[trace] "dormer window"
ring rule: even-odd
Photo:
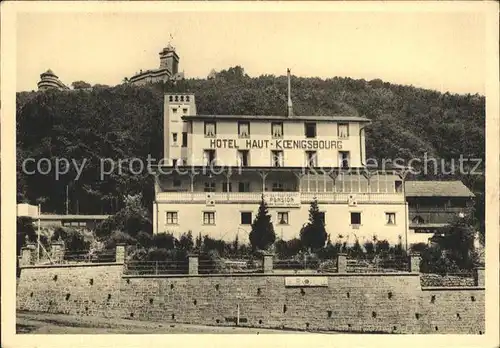
[[[308,122],[309,123],[305,123],[305,137],[308,138],[315,138],[316,136],[316,123],[312,123]]]
[[[249,122],[239,122],[238,125],[238,133],[240,138],[248,138],[250,135],[250,127]]]
[[[271,133],[273,138],[282,138],[283,136],[283,123],[279,122],[273,122],[271,128]]]
[[[348,138],[349,136],[349,124],[345,123],[342,123],[338,124],[338,137],[341,138]]]
[[[216,135],[216,126],[215,122],[205,122],[204,127],[205,125],[205,137],[215,137]]]

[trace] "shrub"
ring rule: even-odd
[[[115,249],[117,244],[121,244],[132,245],[136,243],[136,239],[132,237],[128,234],[120,231],[114,231],[105,241],[105,248],[108,249]]]
[[[152,235],[149,233],[147,233],[142,231],[137,234],[137,241],[141,247],[146,248],[150,248],[153,244],[153,235]]]
[[[172,234],[168,233],[160,233],[154,235],[152,241],[152,245],[157,248],[160,249],[171,249],[175,248],[176,240]]]

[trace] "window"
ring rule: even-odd
[[[188,109],[187,108],[183,108],[183,114],[187,114],[188,113]]]
[[[206,225],[215,225],[215,212],[203,212],[203,224]]]
[[[216,135],[216,126],[215,122],[205,122],[204,126],[205,130],[205,137],[215,137]]]
[[[288,212],[278,212],[278,224],[283,225],[288,225],[289,223],[289,219]]]
[[[172,111],[175,115],[177,112],[177,108],[173,108]]]
[[[305,123],[305,134],[306,138],[315,138],[316,136],[316,123]]]
[[[178,142],[177,144],[178,138],[178,133],[172,133],[172,136],[173,146],[178,146]]]
[[[215,183],[213,182],[205,182],[204,187],[204,192],[215,192]]]
[[[315,151],[306,151],[306,165],[309,167],[316,167],[317,165],[317,152]]]
[[[359,212],[351,212],[351,225],[360,225],[361,223],[361,213]]]
[[[339,167],[344,168],[344,169],[349,168],[349,152],[347,151],[339,151]]]
[[[386,224],[389,225],[395,225],[396,223],[396,214],[394,213],[385,213],[386,217]]]
[[[271,133],[273,138],[282,138],[283,136],[283,123],[279,122],[273,122],[271,126]]]
[[[340,123],[339,125],[338,123],[338,137],[341,138],[348,138],[349,136],[349,124],[344,124]]]
[[[176,167],[178,163],[178,159],[172,159],[172,166],[175,167]]]
[[[182,132],[182,147],[187,147],[188,139],[188,133],[186,132]]]
[[[215,150],[204,150],[204,163],[206,166],[210,166],[215,160]]]
[[[241,212],[241,225],[251,225],[252,223],[252,213],[250,212]]]
[[[232,192],[232,183],[228,182],[230,183],[224,182],[222,185],[223,192]]]
[[[166,224],[171,225],[179,224],[178,223],[178,213],[176,212],[166,212]]]
[[[249,150],[238,150],[237,153],[237,166],[245,167],[249,166]]]
[[[248,138],[250,135],[250,126],[249,122],[239,122],[238,125],[238,133],[240,138]]]
[[[282,167],[283,165],[283,151],[271,151],[272,163],[271,165],[274,167]]]
[[[250,183],[248,182],[239,182],[238,187],[238,192],[250,192]]]
[[[280,192],[284,191],[284,187],[282,182],[274,182],[272,185],[272,191],[275,192]]]
[[[395,183],[395,192],[400,193],[402,192],[403,184],[401,180],[396,180]]]
[[[173,182],[173,186],[176,187],[180,187],[181,185],[181,180],[178,179],[174,179]]]

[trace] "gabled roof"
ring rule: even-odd
[[[350,122],[371,122],[370,120],[364,117],[343,115],[321,116],[296,116],[274,115],[273,116],[267,115],[186,115],[181,117],[184,120],[229,120],[252,120],[257,121],[261,120],[272,121],[325,121]]]
[[[405,184],[405,192],[407,197],[474,197],[474,194],[460,181],[407,181]]]

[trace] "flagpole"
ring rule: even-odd
[[[39,202],[38,207],[38,221],[37,238],[37,263],[39,263],[40,259],[40,232],[41,234],[40,227],[41,222],[40,219],[41,209],[41,205]]]

